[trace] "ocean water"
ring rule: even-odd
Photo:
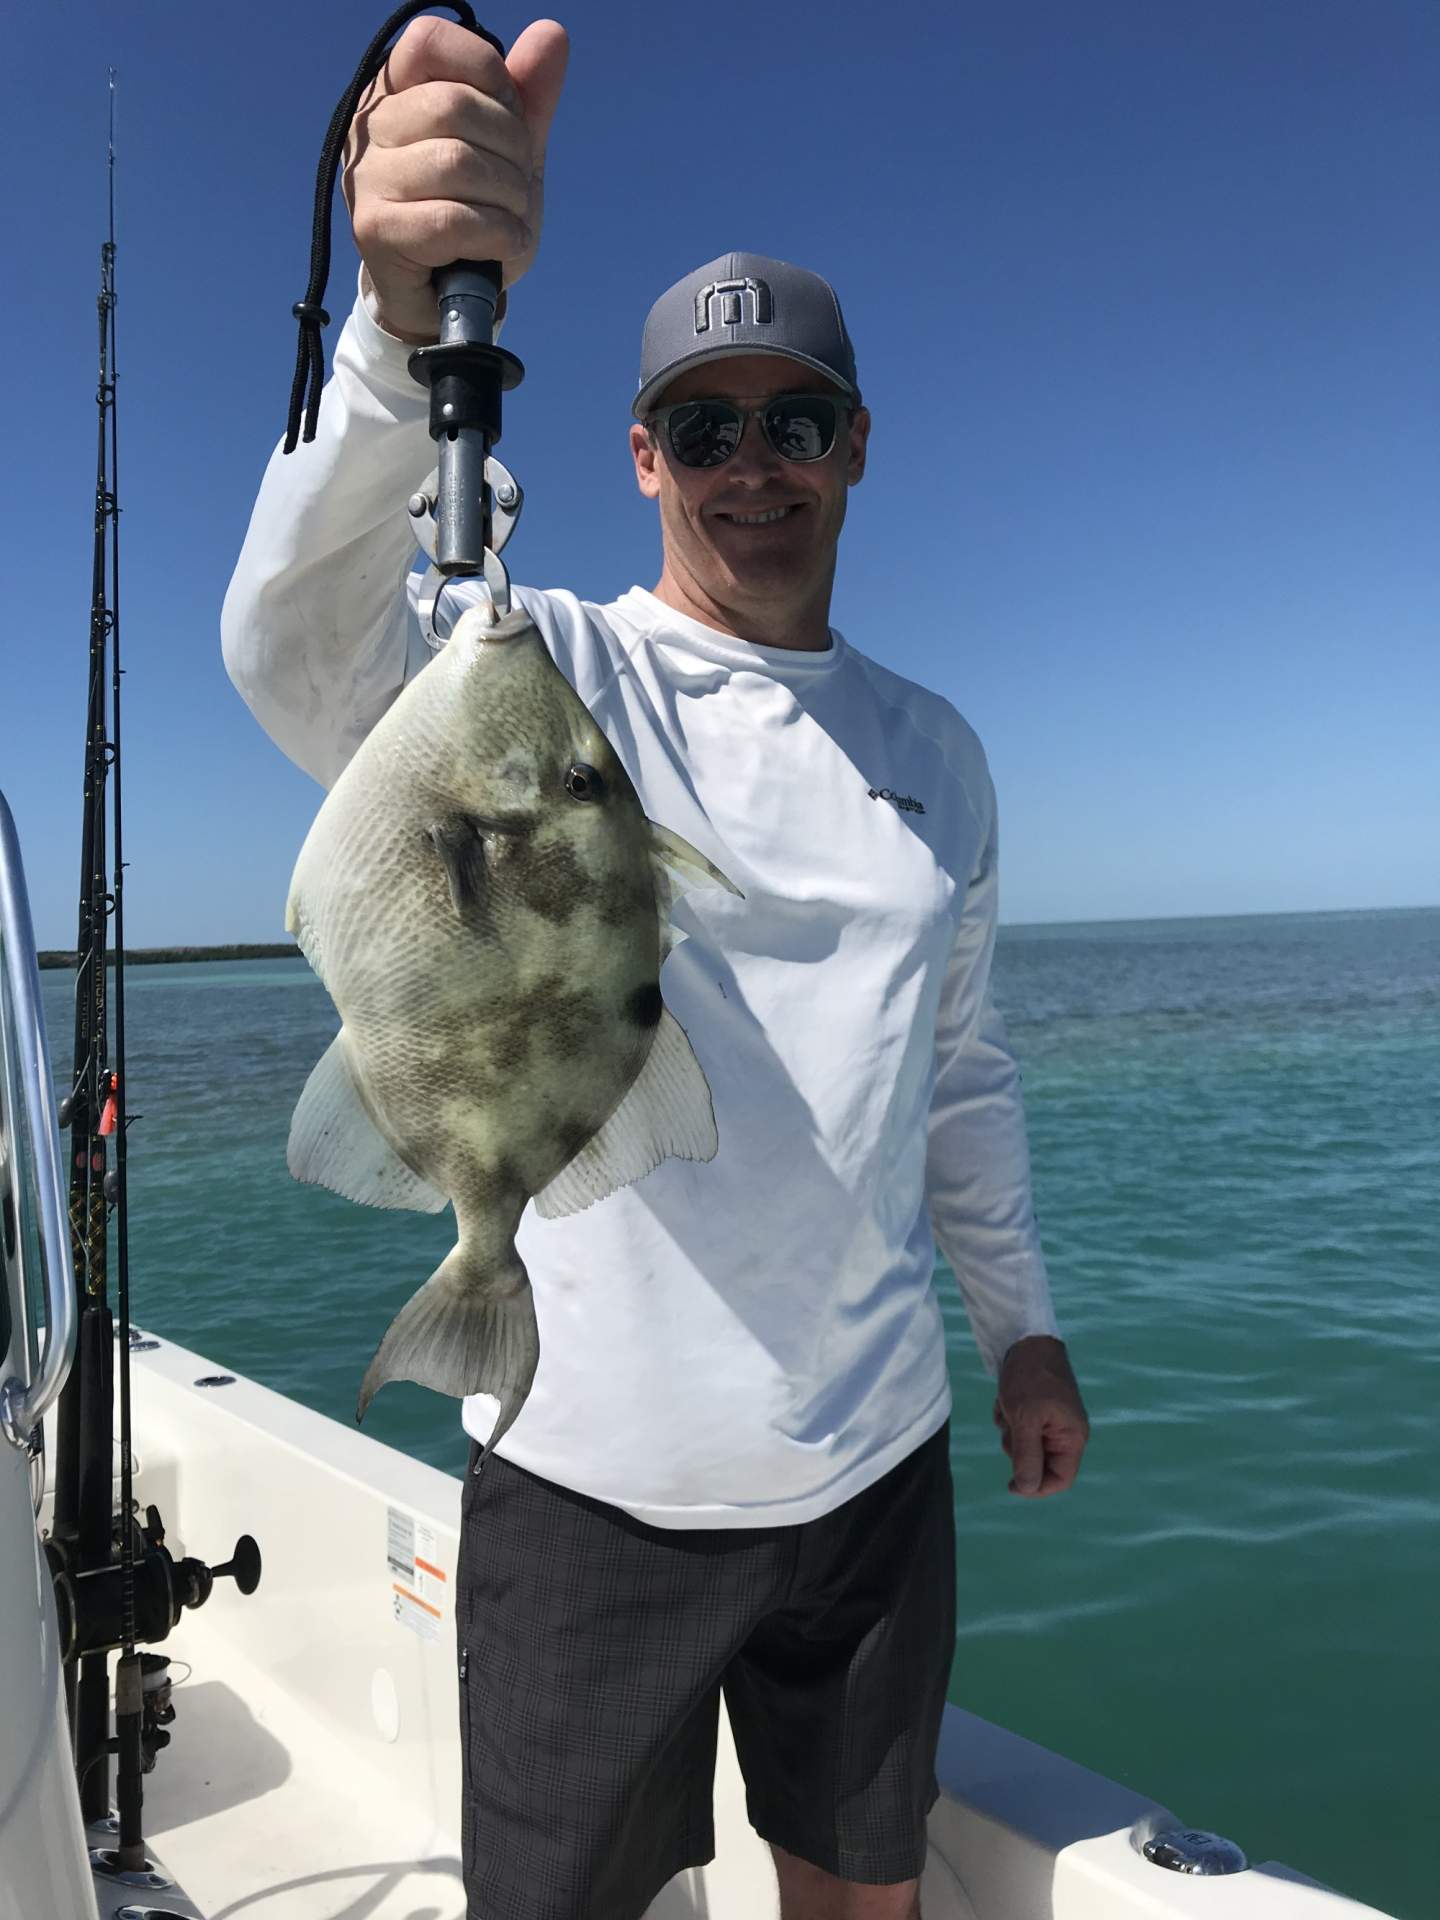
[[[950,1698],[1163,1801],[1186,1823],[1225,1832],[1257,1861],[1276,1857],[1406,1920],[1440,1914],[1433,1856],[1440,1705],[1440,909],[1007,929],[997,951],[995,986],[1023,1067],[1038,1209],[1056,1300],[1095,1430],[1077,1487],[1044,1503],[1016,1500],[990,1418],[992,1389],[975,1356],[952,1280],[941,1270],[952,1379],[961,1617]],[[326,996],[301,961],[130,969],[132,1295],[136,1321],[344,1421],[352,1417],[356,1384],[382,1326],[450,1245],[449,1219],[375,1213],[288,1180],[283,1149],[293,1101],[337,1023]],[[447,1470],[460,1471],[465,1451],[452,1402],[400,1385],[377,1399],[366,1430]],[[43,976],[53,1052],[68,1061],[71,982]]]

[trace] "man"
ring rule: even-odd
[[[957,1274],[982,1354],[998,1378],[995,1414],[1019,1496],[1043,1497],[1072,1483],[1089,1429],[1051,1309],[1034,1221],[1017,1073],[987,987],[996,918],[995,804],[980,743],[952,707],[849,647],[827,620],[847,491],[863,477],[869,423],[838,301],[818,276],[760,256],[725,255],[657,300],[646,326],[631,443],[639,489],[659,507],[664,563],[658,585],[598,608],[563,592],[516,591],[631,773],[648,813],[710,855],[744,892],[685,901],[663,988],[711,1081],[721,1147],[707,1167],[673,1161],[579,1216],[521,1226],[541,1334],[540,1369],[519,1420],[465,1486],[459,1587],[465,1873],[472,1920],[637,1920],[667,1878],[713,1853],[710,1806],[718,1700],[723,1685],[755,1827],[773,1848],[784,1920],[913,1920],[954,1633],[949,1397],[930,1223]],[[549,21],[527,29],[506,61],[452,23],[427,17],[409,27],[356,120],[346,186],[364,271],[314,443],[270,464],[225,611],[226,662],[258,717],[289,755],[328,785],[427,654],[402,585],[413,554],[403,504],[432,464],[424,395],[406,373],[407,344],[436,336],[431,270],[455,257],[500,259],[511,287],[535,256],[546,136],[562,82],[566,37]],[[486,1439],[495,1405],[472,1397],[463,1413],[473,1439]],[[452,617],[474,586],[445,595]]]

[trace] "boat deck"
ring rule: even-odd
[[[244,1379],[201,1388],[216,1366],[164,1341],[136,1357],[137,1498],[160,1506],[171,1551],[222,1560],[243,1531],[261,1541],[265,1573],[253,1597],[220,1580],[205,1608],[185,1615],[170,1639],[176,1720],[145,1790],[146,1843],[208,1920],[463,1920],[458,1821],[461,1792],[453,1616],[459,1482]],[[939,1760],[942,1796],[930,1819],[931,1850],[921,1895],[926,1920],[1378,1920],[1376,1912],[1273,1864],[1217,1879],[1168,1872],[1143,1858],[1144,1839],[1183,1823],[1152,1801],[954,1707],[947,1710]],[[776,1920],[778,1900],[767,1850],[747,1823],[740,1773],[723,1713],[715,1790],[717,1860],[670,1882],[646,1920]],[[173,1894],[117,1888],[105,1920],[128,1901],[183,1912]]]

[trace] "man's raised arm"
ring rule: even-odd
[[[508,289],[535,257],[543,213],[545,148],[569,53],[565,31],[552,21],[537,22],[521,34],[507,60],[458,24],[425,15],[406,28],[356,114],[347,150],[344,189],[362,262],[360,298],[337,343],[315,439],[288,456],[272,453],[221,616],[226,669],[259,721],[288,756],[328,787],[402,687],[407,665],[406,573],[415,552],[405,502],[434,464],[425,393],[408,375],[409,348],[437,337],[432,273],[455,259],[499,259]]]

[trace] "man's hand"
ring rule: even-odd
[[[525,29],[504,61],[484,40],[454,22],[423,15],[406,27],[356,111],[347,146],[343,185],[358,250],[385,329],[411,341],[434,340],[438,332],[432,272],[457,259],[500,261],[506,286],[516,282],[534,261],[543,217],[545,149],[568,58],[568,37],[560,25],[544,19]]]
[[[1066,1489],[1074,1482],[1091,1428],[1063,1342],[1050,1336],[1024,1337],[1009,1348],[1000,1367],[993,1417],[1014,1470],[1008,1490],[1023,1497],[1040,1498]]]

